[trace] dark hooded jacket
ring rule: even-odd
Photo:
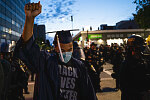
[[[42,51],[40,51],[40,48],[36,44],[34,41],[34,37],[31,37],[29,41],[25,43],[23,41],[22,36],[17,43],[15,49],[14,53],[15,57],[16,57],[22,60],[30,70],[36,72],[36,78],[34,92],[34,100],[60,100],[59,96],[60,84],[59,74],[58,67],[58,60],[56,56],[57,55],[51,55],[46,52]],[[78,87],[79,97],[77,100],[96,100],[96,96],[94,92],[93,87],[91,83],[88,75],[87,72],[83,66],[84,66],[81,62],[73,58],[71,58],[73,65],[77,67],[80,73],[79,80],[80,83]]]

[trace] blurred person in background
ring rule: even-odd
[[[3,80],[1,80],[3,84],[1,88],[2,92],[1,93],[1,98],[0,99],[2,100],[6,100],[8,98],[8,94],[10,85],[11,75],[11,66],[9,61],[10,59],[10,53],[8,52],[9,48],[9,44],[7,43],[3,43],[2,42],[0,51],[0,55],[1,59],[0,57],[1,71],[4,72],[0,74],[3,74]]]
[[[3,68],[4,76],[4,82],[3,82],[4,84],[2,90],[3,90],[2,95],[2,100],[25,100],[24,96],[23,95],[23,88],[27,87],[26,86],[26,83],[28,83],[28,80],[26,80],[26,73],[24,69],[20,67],[23,65],[20,60],[19,60],[14,57],[13,56],[13,51],[15,47],[14,45],[10,45],[7,43],[2,43],[1,46],[1,53],[0,51],[1,57],[1,63]]]
[[[115,79],[116,83],[116,88],[115,89],[117,92],[120,88],[120,70],[121,64],[124,59],[123,50],[121,46],[119,46],[116,51],[114,56],[113,57],[112,61],[113,59],[112,63],[113,61],[113,72],[115,72],[110,75]]]
[[[103,66],[103,62],[102,58],[103,58],[101,53],[100,53],[98,49],[97,51],[97,43],[96,45],[93,41],[93,43],[91,43],[90,48],[87,53],[87,55],[86,60],[90,63],[93,68],[94,66],[94,70],[95,68],[97,75],[98,73],[98,79],[97,80],[98,82],[96,83],[98,83],[96,87],[96,91],[98,92],[102,92],[100,84],[100,74],[103,70],[102,64]]]
[[[97,92],[97,87],[99,83],[99,78],[97,73],[93,66],[88,62],[89,61],[85,59],[85,56],[83,50],[78,44],[77,42],[73,42],[73,57],[83,62],[87,70],[92,83],[94,88],[95,92]]]
[[[126,54],[127,54],[124,62],[122,63],[120,73],[120,82],[121,96],[121,100],[150,100],[150,91],[149,93],[150,87],[150,66],[150,53],[145,51],[147,48],[145,41],[142,37],[133,35],[129,37],[127,41],[127,45]]]

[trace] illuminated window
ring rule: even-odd
[[[2,31],[5,32],[5,27],[2,27]]]
[[[11,34],[12,32],[12,30],[10,28],[8,33]]]
[[[15,35],[17,35],[14,33],[16,32],[12,30],[12,34]]]
[[[15,22],[16,21],[12,20],[12,24],[15,24]]]
[[[16,26],[19,27],[19,25],[20,24],[16,23]]]
[[[5,38],[6,38],[6,34],[3,34],[2,37]]]
[[[20,33],[16,32],[16,36],[20,37],[22,35]]]
[[[9,31],[9,29],[8,28],[4,28],[7,30],[4,31],[8,33]]]
[[[5,39],[1,39],[1,43],[5,42]]]

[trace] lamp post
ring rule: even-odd
[[[88,36],[88,29],[87,32],[87,43],[89,41]]]
[[[87,34],[86,38],[86,42],[88,46],[89,44],[89,37],[88,37],[90,26],[85,26],[86,36]]]
[[[73,16],[71,16],[72,28],[73,31]],[[72,35],[73,37],[73,33],[72,31]]]

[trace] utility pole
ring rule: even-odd
[[[73,31],[73,16],[71,16],[72,28]],[[72,35],[73,37],[73,33],[72,31]]]
[[[89,42],[88,35],[88,29],[87,32],[87,44]]]

